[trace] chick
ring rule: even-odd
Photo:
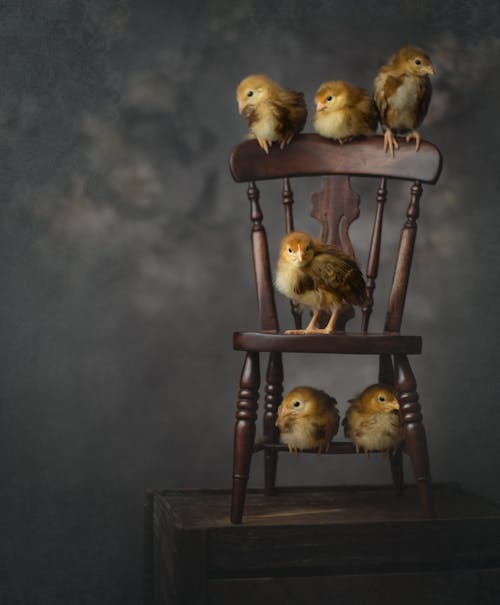
[[[330,81],[322,84],[315,95],[316,109],[313,125],[317,133],[325,137],[335,139],[342,143],[360,135],[371,135],[375,133],[378,122],[378,114],[374,101],[367,91],[343,81]]]
[[[381,384],[375,384],[366,388],[363,392],[353,399],[349,400],[350,405],[342,422],[345,436],[354,442],[357,453],[361,449],[367,452],[376,450],[396,452],[403,439],[403,435],[399,412],[399,405],[394,392],[391,388]]]
[[[276,424],[280,431],[282,442],[286,444],[291,453],[296,453],[304,449],[315,449],[320,453],[328,451],[329,444],[338,431],[339,425],[339,414],[336,407],[337,403],[335,399],[323,391],[311,387],[301,386],[294,389],[287,393],[278,409]]]
[[[407,143],[411,138],[415,138],[417,152],[420,145],[420,136],[416,129],[422,122],[427,112],[431,100],[432,88],[429,76],[435,74],[434,68],[428,55],[421,49],[411,46],[405,46],[396,52],[380,69],[374,81],[374,97],[380,116],[381,124],[385,130],[384,137],[384,151],[390,150],[394,157],[394,148],[398,149],[398,144],[393,132],[401,134],[410,132],[406,137]]]
[[[309,236],[305,232],[295,231],[285,236],[281,243],[280,256],[277,264],[275,284],[278,291],[300,304],[312,308],[313,314],[310,322],[305,330],[288,330],[287,333],[301,334],[306,333],[321,333],[330,334],[334,331],[337,318],[344,304],[364,305],[366,294],[366,283],[355,259],[337,249]],[[325,328],[316,328],[320,310],[326,310],[332,313]]]
[[[267,153],[273,142],[278,141],[282,150],[303,128],[307,117],[307,111],[303,93],[283,88],[265,75],[251,75],[241,81],[237,88],[236,94],[239,111],[246,119],[250,130],[249,137],[256,138],[261,148]]]

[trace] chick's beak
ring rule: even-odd
[[[242,101],[238,101],[238,109],[240,116],[244,108],[244,103]]]
[[[386,409],[392,411],[399,411],[400,407],[399,408],[399,404],[396,399],[395,401],[389,402],[386,405]]]
[[[431,75],[435,76],[436,73],[434,67],[431,65],[427,66],[426,65],[425,72]]]
[[[281,429],[284,424],[284,423],[289,416],[291,416],[291,412],[285,410],[285,411],[278,409],[277,418],[275,423],[275,427],[276,426]]]
[[[316,111],[318,112],[324,110],[326,107],[326,103],[321,102],[317,102],[316,105]]]

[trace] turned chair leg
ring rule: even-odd
[[[260,382],[259,354],[254,352],[247,352],[241,374],[237,405],[236,418],[234,431],[232,499],[231,508],[231,522],[235,524],[241,523],[242,519],[251,460],[255,437],[255,422],[257,417],[258,393]]]
[[[390,455],[390,460],[392,479],[395,491],[397,496],[402,496],[404,492],[404,479],[403,456],[403,452],[400,446],[397,451]]]
[[[265,398],[263,421],[263,433],[265,442],[272,443],[278,443],[279,437],[279,429],[275,426],[277,409],[282,400],[283,388],[283,372],[282,357],[281,353],[270,353],[266,377]],[[275,490],[278,457],[278,450],[265,449],[264,465],[265,477],[265,496],[272,496]]]
[[[430,468],[425,431],[422,421],[421,409],[416,388],[416,382],[408,360],[405,355],[395,355],[396,386],[400,406],[406,446],[411,460],[416,481],[423,517],[432,518],[436,515],[431,483]]]
[[[389,455],[392,479],[396,494],[399,495],[403,495],[404,491],[404,474],[402,449],[400,447],[396,452]],[[394,368],[391,356],[387,354],[384,354],[379,356],[379,382],[389,386],[394,386]]]

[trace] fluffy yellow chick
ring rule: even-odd
[[[273,142],[278,141],[282,150],[303,128],[307,117],[307,111],[303,93],[285,89],[265,75],[251,75],[242,80],[238,86],[236,93],[239,111],[247,120],[250,138],[256,138],[261,148],[267,153]]]
[[[295,231],[285,236],[282,241],[276,272],[275,283],[277,290],[294,301],[312,309],[313,313],[310,323],[305,330],[289,330],[288,333],[322,333],[329,334],[333,332],[339,312],[344,304],[363,305],[366,297],[366,284],[357,262],[351,257],[331,246],[327,245],[303,232]],[[330,311],[331,315],[325,328],[316,328],[320,310]]]
[[[403,439],[403,435],[399,412],[399,405],[395,393],[391,388],[381,384],[375,384],[368,387],[360,394],[349,401],[350,405],[347,410],[343,422],[345,436],[354,442],[357,453],[361,449],[367,452],[376,450],[396,452]]]
[[[416,129],[422,122],[425,117],[431,100],[432,88],[429,76],[435,74],[434,68],[428,55],[422,49],[412,46],[405,46],[397,51],[379,71],[374,81],[374,97],[380,116],[381,124],[385,130],[384,137],[384,151],[390,150],[394,157],[394,149],[398,149],[398,144],[394,134],[404,134],[409,132],[406,137],[407,143],[413,137],[416,142],[416,152],[420,145],[420,136]]]
[[[378,122],[378,113],[374,102],[368,91],[343,81],[330,81],[322,84],[315,95],[316,109],[313,125],[317,133],[325,137],[335,139],[342,143],[360,135],[374,135]]]
[[[333,437],[337,434],[339,426],[339,414],[336,407],[337,401],[325,392],[311,387],[303,386],[295,388],[286,394],[278,409],[276,424],[281,434],[281,441],[287,445],[290,452],[295,453],[305,449],[314,449],[320,453],[328,451],[329,445]]]

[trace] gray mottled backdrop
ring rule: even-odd
[[[431,109],[421,133],[440,147],[446,162],[439,186],[426,189],[405,328],[424,335],[425,355],[415,362],[436,480],[454,480],[486,497],[499,499],[498,327],[499,187],[499,5],[495,0],[445,1],[253,1],[1,0],[0,11],[1,371],[0,436],[0,603],[4,605],[137,604],[141,597],[143,495],[146,488],[229,486],[233,414],[241,356],[231,350],[232,329],[257,326],[249,252],[247,205],[242,187],[233,183],[226,168],[230,148],[245,136],[245,126],[237,114],[234,93],[237,82],[250,72],[265,72],[285,85],[303,90],[311,108],[316,87],[323,79],[346,79],[369,88],[379,64],[405,42],[421,45],[431,54],[437,70]],[[385,460],[282,458],[283,483],[362,482],[389,480]],[[376,377],[375,367],[314,358],[291,361],[286,388],[305,382],[329,389],[341,403]],[[397,242],[401,221],[393,207],[388,210],[387,240]],[[268,225],[278,221],[282,209],[263,199]],[[304,199],[297,195],[297,210],[306,214]],[[367,241],[360,237],[359,255],[365,257]],[[255,465],[254,484],[260,483],[260,462]]]

